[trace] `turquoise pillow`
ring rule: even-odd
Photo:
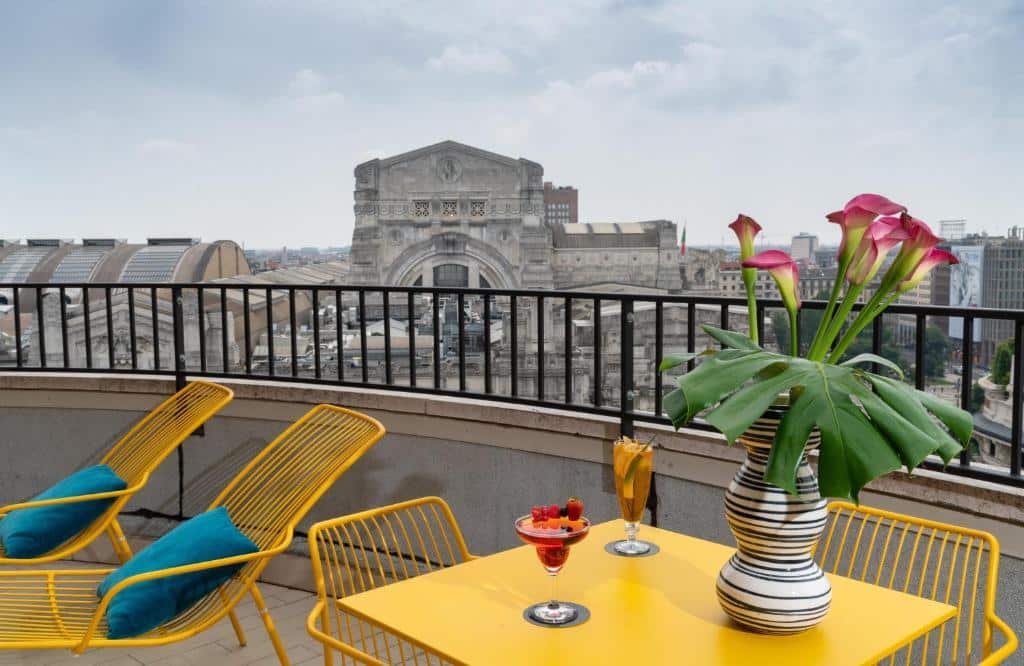
[[[101,598],[121,580],[143,573],[256,552],[260,549],[233,524],[225,507],[217,507],[184,522],[143,550],[105,578],[97,589],[97,595]],[[108,638],[115,639],[134,637],[152,630],[183,612],[234,575],[243,565],[231,565],[147,581],[128,586],[117,593],[107,608]]]
[[[108,499],[15,510],[0,520],[0,539],[7,557],[19,559],[32,558],[47,554],[84,529],[105,512],[115,500]],[[107,465],[98,465],[74,473],[32,499],[45,500],[123,490],[128,484]]]

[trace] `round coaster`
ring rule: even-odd
[[[652,556],[661,551],[657,544],[650,542],[644,542],[650,544],[650,549],[645,553],[630,555],[619,552],[615,550],[615,545],[626,540],[623,539],[610,542],[605,545],[604,550],[609,553],[615,556],[630,558],[636,558]]]
[[[523,616],[525,620],[537,626],[556,629],[577,626],[587,621],[590,617],[590,612],[586,607],[573,602],[561,601],[561,603],[571,606],[576,609],[577,613],[576,617],[571,621],[561,624],[554,624],[548,623],[538,620],[532,616],[531,611],[536,604],[532,604],[523,611]]]

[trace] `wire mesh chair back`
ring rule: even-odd
[[[815,558],[825,571],[948,604],[957,608],[955,617],[910,644],[889,663],[924,664],[997,664],[1016,648],[1016,636],[995,613],[994,605],[999,555],[999,544],[989,533],[843,502],[832,502],[829,508],[829,523],[818,545]],[[1004,642],[997,652],[993,652],[993,628],[1003,632]]]
[[[338,652],[341,663],[374,664],[382,663],[445,664],[454,662],[421,644],[383,632],[377,627],[345,612],[336,602],[344,597],[448,567],[473,559],[450,507],[440,497],[425,497],[317,523],[310,532],[311,552],[319,599],[318,631],[313,635],[324,643],[325,662],[329,664],[333,653]]]
[[[232,399],[233,392],[224,386],[204,381],[193,381],[167,399],[131,428],[99,462],[110,466],[130,487],[143,481],[163,460],[208,419]]]
[[[384,435],[385,430],[379,421],[363,414],[336,406],[323,404],[313,408],[270,443],[237,475],[211,504],[210,509],[225,505],[233,523],[263,551],[282,550],[291,542],[296,525],[336,480]],[[160,632],[170,634],[201,629],[220,619],[249,589],[270,561],[269,557],[255,560],[244,567],[218,590],[209,594],[185,612],[160,628]]]

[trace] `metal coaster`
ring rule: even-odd
[[[660,548],[657,544],[650,542],[644,542],[650,544],[650,549],[645,553],[630,555],[619,552],[615,550],[615,545],[622,542],[627,541],[624,539],[620,539],[609,542],[605,545],[604,550],[609,553],[615,556],[629,558],[638,558],[652,556],[660,552]]]
[[[576,609],[577,613],[576,617],[571,621],[561,624],[554,624],[548,623],[538,620],[532,616],[531,611],[536,604],[532,604],[523,611],[523,616],[526,621],[536,626],[556,629],[573,627],[584,623],[591,617],[588,608],[574,602],[562,601],[561,602]]]

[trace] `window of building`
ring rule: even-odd
[[[395,244],[400,244],[402,240],[402,235],[401,230],[395,229],[390,232],[391,242]]]
[[[471,207],[470,214],[474,217],[483,217],[485,214],[485,201],[471,201]]]
[[[429,201],[422,200],[420,201],[414,201],[414,217],[429,217],[430,207]]]
[[[434,277],[433,281],[435,287],[468,287],[468,267],[457,264],[443,264],[433,268]]]
[[[509,233],[507,230],[503,230],[500,234],[500,238],[501,242],[507,242],[509,239]]]
[[[449,217],[454,217],[458,215],[458,210],[457,201],[453,200],[444,200],[440,203],[442,203],[442,211],[441,209],[442,216]]]

